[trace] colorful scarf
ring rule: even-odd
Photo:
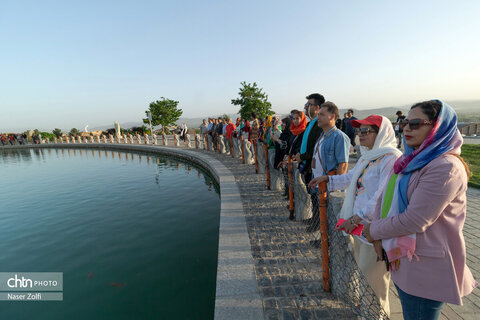
[[[272,126],[272,116],[267,116],[267,118],[265,128],[268,128]]]
[[[356,198],[357,182],[358,179],[370,162],[379,158],[387,154],[393,154],[396,158],[400,157],[402,153],[396,148],[397,143],[394,130],[389,119],[382,116],[382,122],[376,137],[373,148],[371,149],[361,146],[361,156],[354,169],[350,184],[340,212],[339,217],[344,219],[348,219],[354,215],[353,209]],[[385,186],[379,185],[381,186],[370,186],[373,188],[381,188]]]
[[[422,168],[437,157],[447,153],[460,154],[460,150],[463,140],[457,128],[457,117],[455,111],[447,104],[440,101],[442,105],[440,113],[430,133],[418,149],[406,145],[404,137],[405,154],[395,162],[394,169],[387,186],[382,206],[381,218],[396,216],[402,214],[408,206],[407,192],[409,181],[413,172]],[[397,270],[399,266],[400,258],[407,256],[411,262],[413,257],[419,258],[415,255],[416,241],[416,233],[395,238],[381,240],[389,259],[390,265],[392,270]],[[398,200],[397,203],[391,203],[395,197],[395,189]]]
[[[317,117],[315,117],[315,118],[311,120],[306,128],[304,135],[304,137],[302,140],[300,151],[300,154],[304,154],[307,150],[308,141],[308,137],[310,133],[310,132],[315,125],[317,125]],[[306,161],[305,160],[302,162],[306,164]]]
[[[291,131],[293,135],[297,136],[304,132],[307,125],[307,123],[305,115],[302,111],[301,114],[301,119],[299,125],[297,126],[294,125],[293,120],[290,127],[290,131]],[[304,139],[305,141],[305,138]]]

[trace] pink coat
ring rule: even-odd
[[[466,216],[466,202],[467,176],[463,165],[459,159],[452,155],[442,155],[411,175],[407,191],[409,204],[404,213],[394,217],[380,219],[381,204],[383,200],[383,195],[376,206],[375,214],[376,220],[370,225],[370,233],[374,239],[385,239],[409,234],[416,233],[416,254],[420,260],[413,258],[411,262],[405,257],[401,258],[399,269],[391,274],[393,282],[408,294],[433,300],[461,305],[463,296],[468,295],[477,285],[466,263],[466,252],[465,243],[462,231]]]

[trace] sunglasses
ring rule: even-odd
[[[434,121],[422,119],[413,119],[409,120],[407,119],[403,119],[399,121],[399,125],[402,129],[408,125],[410,126],[410,129],[414,130],[419,129],[421,125],[432,125]]]
[[[370,128],[356,128],[355,130],[355,134],[362,136],[368,134],[370,132],[377,132],[374,129]]]
[[[313,104],[308,102],[305,104],[305,108],[308,108],[310,106],[317,106],[317,104]]]

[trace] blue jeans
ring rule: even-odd
[[[411,295],[403,291],[395,284],[399,297],[401,302],[404,320],[438,320],[445,302],[441,302],[419,297]]]

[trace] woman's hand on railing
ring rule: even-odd
[[[317,187],[320,183],[324,182],[328,182],[329,180],[328,176],[322,176],[320,177],[319,177],[312,179],[308,185],[312,189]]]

